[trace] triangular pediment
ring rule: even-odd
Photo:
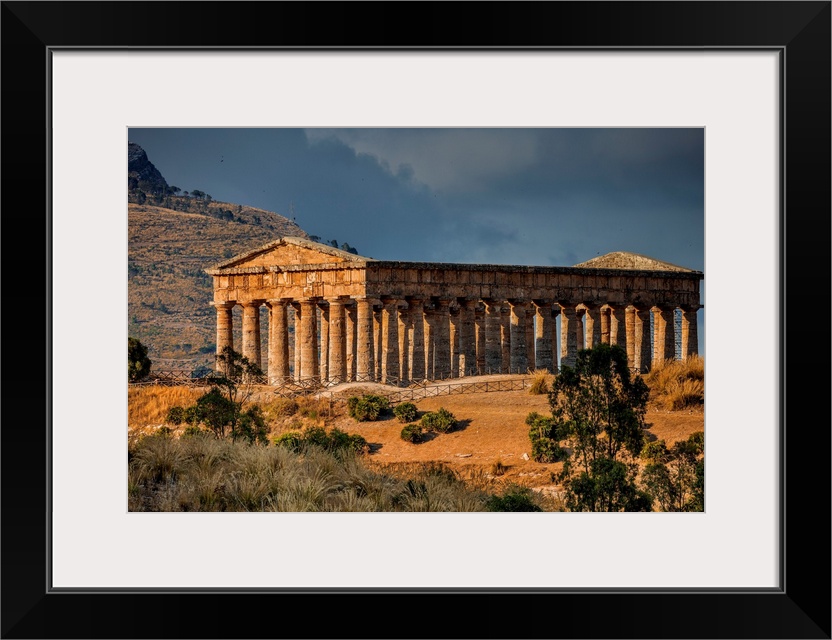
[[[633,270],[662,271],[673,271],[694,273],[695,270],[690,269],[642,255],[628,252],[612,252],[575,265],[573,266],[577,268],[610,269]]]
[[[266,244],[213,265],[210,270],[238,268],[324,264],[355,262],[366,262],[371,259],[347,252],[327,245],[296,237],[283,237]]]

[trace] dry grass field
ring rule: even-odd
[[[539,463],[532,460],[526,417],[532,411],[551,416],[547,394],[534,395],[525,390],[441,396],[414,401],[420,414],[443,407],[453,413],[459,423],[458,428],[450,433],[435,434],[420,444],[407,443],[400,436],[403,425],[390,412],[374,422],[358,422],[348,415],[346,403],[348,397],[390,389],[381,385],[352,383],[336,386],[322,398],[311,397],[292,399],[280,398],[267,388],[262,388],[253,398],[262,408],[270,429],[270,437],[312,426],[338,429],[364,437],[370,446],[370,452],[363,457],[366,465],[381,470],[406,472],[408,467],[440,462],[480,485],[484,478],[495,486],[518,484],[546,493],[555,493],[558,489],[553,477],[561,469],[561,463]],[[130,388],[129,428],[131,435],[151,433],[163,425],[168,408],[190,404],[204,389],[144,386]],[[669,446],[697,431],[704,431],[704,413],[701,407],[676,410],[664,410],[662,399],[653,399],[646,416],[647,440],[663,439]]]

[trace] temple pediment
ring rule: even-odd
[[[672,271],[694,273],[696,272],[690,269],[642,255],[628,252],[612,252],[575,265],[574,268],[615,269],[653,271]]]
[[[371,260],[327,245],[296,237],[283,237],[266,244],[213,265],[208,272],[220,269],[279,266],[284,265],[301,265],[351,263],[364,263]]]

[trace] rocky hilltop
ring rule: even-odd
[[[137,338],[148,348],[154,369],[195,369],[213,365],[216,334],[215,313],[210,304],[213,295],[211,278],[202,271],[210,265],[285,235],[308,238],[308,234],[291,220],[276,213],[239,204],[215,201],[201,190],[184,196],[167,182],[139,145],[129,144],[128,152],[128,335]]]

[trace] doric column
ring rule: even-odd
[[[553,331],[552,301],[534,300],[535,322],[535,347],[536,353],[535,368],[544,369],[550,372],[554,372],[553,345],[552,343]]]
[[[554,304],[551,311],[552,317],[551,329],[552,361],[552,373],[557,373],[559,369],[558,360],[559,360],[561,337],[560,331],[557,320],[561,313],[561,308],[559,304]]]
[[[345,382],[347,378],[346,339],[345,300],[341,297],[328,298],[329,306],[329,355],[328,380],[337,383]]]
[[[330,378],[329,369],[330,351],[329,347],[330,325],[330,307],[327,301],[322,300],[318,302],[319,326],[320,345],[319,360],[319,373],[322,381],[328,381]]]
[[[461,308],[455,305],[450,307],[450,323],[449,327],[450,343],[450,356],[451,378],[460,378],[460,361],[462,360],[464,367],[464,359],[461,358],[460,349],[460,330]]]
[[[357,353],[356,380],[363,382],[375,380],[374,351],[374,330],[372,301],[365,297],[356,299],[356,311],[357,315],[356,328],[356,349]]]
[[[635,329],[636,325],[635,310],[633,306],[629,305],[624,308],[625,318],[625,336],[628,364],[629,368],[638,370],[635,341]]]
[[[399,369],[399,376],[402,381],[410,381],[410,327],[411,323],[410,314],[408,306],[405,302],[400,302],[398,308],[398,347]]]
[[[233,349],[233,307],[237,303],[233,302],[216,302],[210,303],[215,307],[217,315],[216,354],[221,355],[224,348],[227,347]],[[222,367],[218,359],[215,366],[217,371],[221,371]]]
[[[586,310],[584,318],[586,338],[585,339],[585,348],[590,349],[601,343],[601,331],[600,308],[598,305],[585,304]]]
[[[525,344],[528,368],[531,370],[535,369],[535,364],[536,360],[535,355],[535,310],[531,306],[526,308],[525,327]]]
[[[616,302],[610,304],[609,311],[610,337],[610,344],[621,346],[628,353],[628,366],[632,366],[630,359],[630,355],[631,351],[629,343],[626,325],[626,311],[624,302]]]
[[[485,305],[478,303],[474,312],[476,355],[476,370],[478,376],[486,371],[486,316]]]
[[[411,352],[410,355],[410,378],[415,381],[421,381],[426,378],[425,367],[425,323],[424,300],[419,298],[408,298],[409,312],[409,328]]]
[[[675,308],[663,305],[653,308],[654,327],[653,344],[653,362],[659,363],[665,360],[671,360],[675,359],[675,328],[674,324]]]
[[[585,333],[585,322],[586,308],[582,305],[576,308],[576,322],[575,326],[576,330],[576,347],[578,351],[586,348]]]
[[[700,305],[687,305],[682,307],[681,340],[681,357],[683,360],[698,354],[698,337],[697,314]]]
[[[578,323],[575,305],[567,302],[559,302],[561,309],[561,366],[575,367],[578,347],[578,331],[580,327]]]
[[[289,351],[288,332],[287,299],[272,299],[265,302],[269,308],[268,379],[270,385],[279,385],[285,383],[289,377]]]
[[[479,301],[472,299],[460,299],[459,337],[460,363],[460,376],[466,376],[475,375],[477,369],[476,364],[476,356],[477,352],[476,343],[475,311]]]
[[[424,337],[425,373],[425,379],[431,380],[435,380],[435,364],[436,342],[437,331],[436,322],[437,317],[436,310],[436,305],[432,302],[426,302],[424,309],[424,325],[423,323]]]
[[[260,314],[259,310],[263,301],[258,300],[242,303],[243,308],[242,329],[242,355],[246,357],[250,362],[259,368],[261,367],[260,336]]]
[[[435,309],[436,317],[436,337],[435,342],[436,346],[434,372],[434,379],[438,379],[442,380],[450,378],[451,373],[450,354],[450,315],[449,310],[450,300],[445,298],[441,298],[436,301]]]
[[[374,346],[373,344],[374,354],[375,380],[379,381],[383,380],[381,376],[383,355],[383,346],[382,323],[383,307],[380,301],[374,301],[373,308]]]
[[[317,299],[308,298],[300,300],[300,323],[301,361],[300,366],[302,380],[319,379],[317,311]]]
[[[502,305],[501,301],[489,299],[484,301],[485,305],[485,370],[483,373],[491,374],[500,372],[502,366],[501,337],[501,309]]]
[[[501,362],[500,373],[504,374],[509,373],[511,364],[511,339],[510,335],[511,317],[510,308],[505,300],[501,305],[500,326]]]
[[[293,352],[293,379],[298,382],[301,378],[301,325],[300,317],[301,311],[301,306],[299,302],[295,301],[291,303],[293,312],[293,317],[292,321],[294,338],[292,346]]]
[[[397,382],[399,378],[398,339],[397,298],[383,297],[382,328],[382,363],[381,382],[386,383],[392,383]]]
[[[640,373],[645,373],[650,370],[652,363],[652,345],[650,327],[650,319],[651,313],[650,309],[640,309],[636,308],[634,314],[634,367]]]
[[[356,378],[356,370],[357,366],[356,357],[356,326],[357,322],[356,318],[357,310],[354,301],[347,299],[345,302],[345,323],[346,345],[346,381],[354,381]]]
[[[601,344],[611,344],[611,308],[607,305],[603,305],[600,310],[601,334]]]
[[[529,364],[527,359],[526,338],[526,312],[528,303],[524,300],[516,299],[508,301],[510,305],[510,373],[523,373],[528,370]]]

